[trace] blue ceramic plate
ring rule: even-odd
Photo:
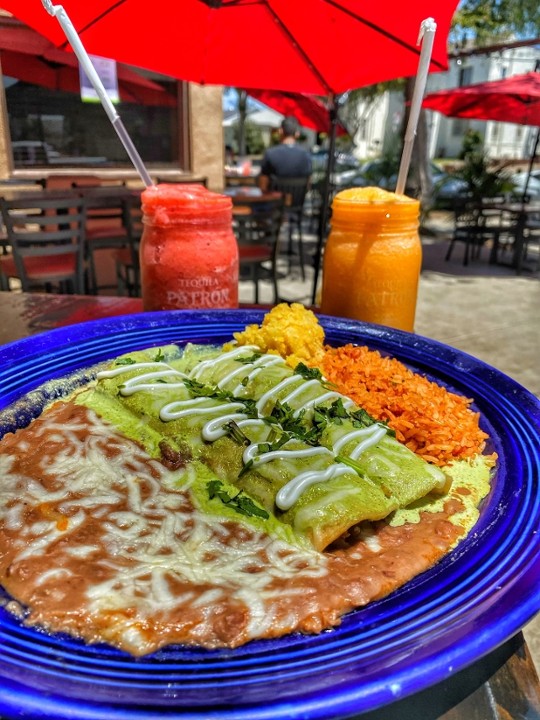
[[[46,634],[24,626],[13,616],[0,608],[0,716],[122,720],[158,717],[215,720],[284,720],[346,717],[378,708],[435,684],[477,660],[516,633],[540,608],[540,533],[539,444],[540,406],[534,397],[515,382],[476,359],[448,347],[414,335],[346,320],[321,318],[330,344],[362,343],[395,356],[417,370],[474,399],[500,460],[497,477],[474,531],[447,558],[387,598],[347,615],[339,627],[316,636],[291,635],[278,640],[253,642],[239,649],[212,651],[171,647],[138,660],[105,645],[90,646],[66,636]],[[75,325],[14,343],[0,349],[0,407],[4,407],[46,382],[130,350],[172,342],[222,342],[250,322],[259,322],[263,313],[252,311],[170,312],[135,315]],[[27,422],[50,396],[47,390],[37,393],[4,423],[0,433]]]

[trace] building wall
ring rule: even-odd
[[[500,159],[510,158],[517,159],[528,158],[532,151],[536,128],[507,123],[491,122],[446,117],[440,113],[427,111],[430,157],[441,158],[457,157],[461,151],[464,135],[470,129],[479,132],[484,141],[486,153],[490,157]],[[437,90],[499,79],[534,70],[536,62],[540,59],[540,50],[533,47],[523,47],[506,50],[493,56],[478,55],[451,61],[448,72],[430,74],[427,83],[426,94]],[[369,159],[394,150],[400,138],[400,131],[403,118],[403,94],[389,91],[371,103],[359,102],[356,115],[360,123],[360,128],[354,137],[355,153],[360,160]]]
[[[385,93],[370,102],[359,102],[357,109],[357,119],[359,128],[354,137],[355,155],[360,159],[364,160],[376,157],[383,153],[386,149],[388,137],[392,123],[391,107],[392,103],[391,99],[392,93]]]
[[[201,86],[190,83],[189,88],[190,99],[189,108],[189,119],[191,143],[191,169],[194,175],[208,177],[208,187],[217,191],[224,189],[224,143],[222,123],[222,86]]]
[[[3,80],[1,64],[1,57],[0,60],[0,180],[4,180],[10,177],[13,169],[12,164],[12,156],[10,150],[10,139],[8,117],[6,99],[3,84]]]

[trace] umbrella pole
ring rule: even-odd
[[[527,174],[522,197],[522,202],[525,203],[526,202],[528,186],[534,166],[535,161],[537,156],[538,147],[540,140],[540,127],[537,131],[533,151],[530,158],[529,163]]]
[[[327,167],[323,185],[323,189],[321,201],[321,213],[318,231],[318,239],[314,263],[314,276],[311,301],[312,305],[316,305],[317,288],[321,265],[323,247],[326,237],[326,230],[329,211],[330,188],[335,162],[335,149],[337,129],[337,105],[333,94],[330,98],[329,116],[330,120],[330,136]]]
[[[540,140],[540,126],[537,130],[537,132],[533,150],[530,158],[529,163],[525,184],[522,196],[522,203],[526,202],[528,188],[534,165],[537,155],[538,147]],[[540,60],[537,60],[535,64],[534,72],[540,72]]]

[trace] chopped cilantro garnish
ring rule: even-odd
[[[245,406],[243,412],[250,418],[258,418],[258,412],[255,400],[248,398],[241,398],[234,396],[234,401],[241,403]]]
[[[243,433],[235,421],[231,420],[223,425],[223,429],[226,430],[227,434],[237,443],[241,445],[249,445],[250,441],[248,437]]]
[[[292,434],[284,432],[279,437],[275,438],[275,436],[269,437],[269,441],[263,443],[259,443],[257,447],[259,454],[277,451],[287,443],[294,438]]]
[[[296,365],[294,372],[302,377],[307,380],[318,380],[325,389],[335,388],[334,384],[325,379],[321,372],[318,368],[305,366],[307,365],[301,362]]]
[[[251,470],[254,464],[254,462],[252,459],[243,465],[243,466],[241,470],[238,475],[238,478],[240,478],[244,475]]]
[[[157,353],[155,357],[154,358],[154,362],[163,362],[165,357],[163,353],[161,348],[159,348]]]
[[[230,392],[211,385],[207,385],[191,379],[186,378],[182,380],[186,387],[194,397],[205,397],[220,400],[224,402],[236,402],[241,403],[244,407],[243,412],[250,418],[254,418],[258,417],[258,413],[255,400],[248,398],[236,397]]]
[[[115,365],[120,365],[118,366],[127,365],[131,365],[136,364],[136,360],[130,357],[122,357],[115,360]]]
[[[210,500],[217,498],[224,504],[231,508],[235,511],[242,515],[250,517],[259,517],[265,519],[269,519],[269,514],[267,511],[255,504],[255,502],[241,490],[236,495],[232,496],[225,490],[221,481],[217,480],[212,480],[207,483],[207,489]]]
[[[183,383],[192,395],[196,397],[206,397],[213,398],[225,401],[229,401],[233,398],[231,393],[220,389],[215,386],[206,385],[195,380],[187,378],[183,378]]]
[[[316,379],[321,381],[324,379],[321,372],[318,368],[310,368],[300,361],[294,369],[294,373],[301,375],[305,379]]]
[[[342,424],[343,420],[349,419],[349,414],[344,406],[341,398],[337,398],[330,406],[324,405],[316,405],[313,409],[313,422],[321,435],[327,425],[332,422],[336,424]]]
[[[255,362],[262,357],[262,353],[260,352],[256,352],[251,355],[252,356],[247,356],[239,357],[235,358],[235,361],[244,364],[250,364]]]
[[[350,416],[353,422],[354,427],[360,428],[369,426],[374,424],[375,420],[364,409],[360,408],[360,409],[351,412]]]
[[[334,458],[336,462],[345,464],[346,465],[355,471],[358,475],[363,476],[363,472],[359,464],[353,459],[346,456],[338,455]]]

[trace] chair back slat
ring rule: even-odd
[[[0,198],[0,207],[9,243],[12,249],[13,260],[23,291],[45,286],[59,285],[60,289],[78,293],[84,293],[86,207],[84,199],[71,195],[60,198],[38,198],[15,200],[10,201]]]
[[[127,247],[115,253],[115,257],[118,295],[126,292],[130,296],[140,296],[140,273],[139,250],[143,229],[143,216],[140,196],[131,195],[123,198],[123,224],[126,230],[127,238]]]
[[[233,198],[233,227],[239,247],[240,268],[248,268],[255,286],[255,303],[259,303],[259,280],[266,275],[271,281],[273,286],[274,302],[278,302],[277,264],[279,253],[279,240],[284,211],[284,200],[282,196],[273,193],[257,198],[245,198],[245,205],[240,198]],[[263,263],[271,266],[266,268]]]
[[[285,217],[288,227],[288,247],[287,251],[289,260],[289,272],[291,269],[292,260],[293,254],[293,235],[296,234],[300,267],[303,281],[306,277],[304,256],[303,233],[304,205],[310,181],[310,177],[283,177],[271,176],[270,181],[270,185],[271,189],[281,192],[284,196],[285,208]]]
[[[286,209],[290,211],[302,211],[309,184],[309,177],[285,177],[271,176],[270,181],[270,188],[275,191],[281,192],[284,196]]]

